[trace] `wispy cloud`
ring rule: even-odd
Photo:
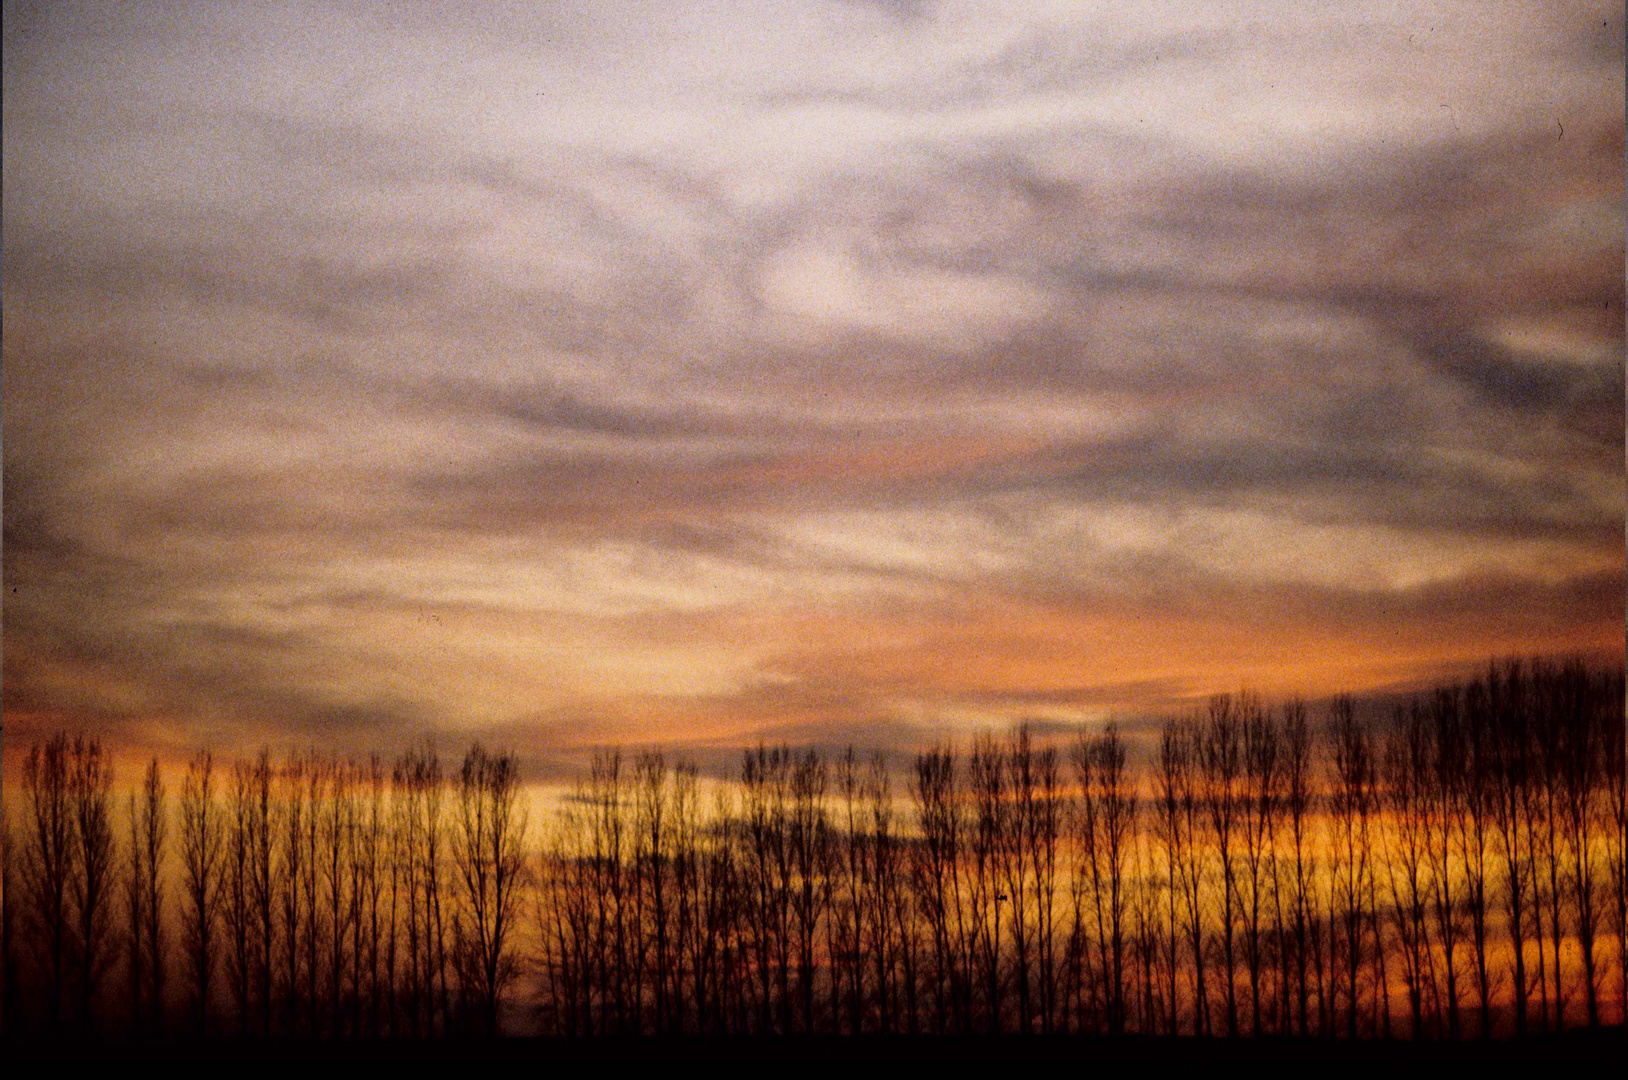
[[[1343,8],[1287,18],[1276,4],[1207,12],[854,3],[797,8],[391,9],[17,6],[6,13],[4,174],[5,708],[8,734],[83,723],[142,746],[251,740],[393,745],[428,732],[500,736],[555,776],[597,741],[657,741],[717,757],[758,738],[903,747],[1014,718],[1057,727],[1161,712],[1247,679],[1282,693],[1396,686],[1500,650],[1623,649],[1623,21],[1612,7]]]

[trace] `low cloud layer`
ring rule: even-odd
[[[832,3],[793,8],[594,5],[591,13],[505,8],[7,6],[5,28],[4,255],[4,699],[7,752],[46,729],[86,726],[130,747],[171,753],[200,743],[393,747],[425,733],[500,738],[555,776],[597,743],[662,742],[710,755],[759,737],[900,747],[1022,718],[1060,726],[1167,711],[1240,683],[1309,695],[1407,685],[1505,652],[1624,651],[1624,46],[1620,6],[1534,5],[1334,8],[1289,18],[1274,4],[1180,20],[1171,11]]]

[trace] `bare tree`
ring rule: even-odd
[[[1124,1033],[1126,1022],[1124,940],[1127,904],[1126,878],[1132,851],[1132,837],[1136,827],[1138,803],[1134,784],[1127,767],[1127,752],[1116,723],[1110,721],[1094,746],[1096,785],[1102,809],[1108,888],[1108,900],[1112,969],[1110,1018],[1115,1034]]]
[[[816,946],[820,927],[825,917],[825,891],[819,877],[823,864],[822,851],[829,842],[825,803],[828,775],[826,764],[816,751],[809,750],[795,757],[791,773],[790,846],[794,883],[793,904],[798,994],[804,1034],[811,1034],[815,1028],[816,969]]]
[[[872,753],[863,788],[868,828],[869,890],[864,894],[869,942],[867,950],[873,961],[879,1031],[886,1034],[917,1033],[919,1021],[915,984],[917,955],[913,916],[908,903],[902,840],[894,821],[890,771],[881,752]]]
[[[303,998],[304,1010],[303,1025],[312,1038],[320,1034],[321,1013],[319,987],[322,982],[322,961],[321,946],[327,931],[321,893],[323,846],[320,841],[324,813],[328,803],[328,784],[335,764],[312,754],[305,764],[304,781],[305,816],[298,843],[301,849],[299,887],[305,919],[301,940],[302,966],[304,981],[297,996]]]
[[[275,1003],[273,976],[276,944],[276,912],[278,881],[275,857],[275,835],[278,830],[278,806],[273,800],[273,771],[268,750],[261,750],[250,774],[250,807],[247,825],[250,850],[250,897],[252,909],[252,954],[255,965],[254,980],[261,1036],[271,1035]]]
[[[1496,745],[1492,730],[1492,713],[1487,684],[1477,680],[1465,687],[1463,706],[1463,741],[1465,768],[1461,778],[1463,792],[1455,827],[1463,862],[1466,913],[1469,920],[1473,972],[1479,1004],[1479,1037],[1491,1037],[1492,976],[1489,961],[1489,884],[1492,879],[1492,844],[1496,802]]]
[[[181,849],[183,879],[181,921],[181,940],[184,951],[189,1009],[196,1034],[207,1035],[214,973],[219,945],[217,936],[223,897],[230,895],[231,877],[222,875],[223,859],[229,855],[220,815],[213,791],[213,757],[204,751],[189,761],[180,794]]]
[[[421,772],[418,781],[423,794],[422,877],[424,888],[424,914],[426,993],[430,1014],[427,1020],[428,1028],[433,1028],[435,1009],[438,1003],[443,1025],[449,1022],[450,1009],[448,937],[450,920],[446,910],[450,903],[445,897],[447,887],[445,883],[448,848],[446,812],[444,806],[446,787],[435,746],[427,743],[419,754]],[[524,822],[515,843],[524,846]],[[502,755],[510,764],[504,768],[515,768],[512,756]],[[504,812],[504,821],[507,826],[512,807]]]
[[[31,936],[41,954],[47,1022],[51,1031],[59,1031],[66,1002],[72,912],[69,883],[75,860],[75,819],[69,793],[69,744],[66,734],[58,734],[31,748],[24,770],[28,808],[27,839],[22,872],[33,926]]]
[[[346,857],[349,837],[354,830],[351,768],[335,760],[329,763],[326,772],[326,796],[318,813],[321,894],[325,904],[325,954],[323,959],[327,976],[327,1014],[325,1018],[331,1035],[337,1036],[343,1027],[342,993],[348,945],[352,937],[353,899],[349,892],[354,883]]]
[[[746,1030],[748,1014],[743,968],[746,948],[739,923],[747,905],[739,869],[743,860],[741,834],[736,792],[721,787],[714,792],[710,842],[699,890],[699,957],[696,979],[705,987],[702,997],[710,1006],[710,1014],[700,1026],[706,1031],[721,1034]]]
[[[1001,954],[1002,905],[1008,900],[999,883],[1000,853],[1008,827],[1009,815],[1004,752],[991,736],[982,736],[975,740],[968,766],[974,817],[971,841],[972,870],[971,921],[977,943],[974,947],[985,1003],[988,1032],[998,1035],[1002,1029],[1005,983]]]
[[[1159,941],[1158,894],[1150,844],[1144,831],[1137,829],[1132,832],[1134,876],[1127,886],[1131,916],[1132,963],[1137,1004],[1135,1030],[1146,1036],[1158,1031],[1163,1008],[1160,998],[1162,983],[1159,967],[1162,954]]]
[[[128,798],[129,850],[124,884],[128,922],[126,943],[131,979],[131,1012],[133,1028],[155,1034],[162,1029],[165,958],[161,912],[163,887],[160,869],[168,827],[163,788],[156,758],[149,763],[140,792],[132,792]]]
[[[1276,813],[1279,743],[1278,729],[1271,713],[1254,693],[1244,693],[1236,701],[1242,743],[1243,787],[1239,810],[1245,867],[1249,887],[1244,928],[1245,958],[1250,984],[1252,1036],[1262,1034],[1262,973],[1265,957],[1263,934],[1264,909],[1271,891],[1272,833]]]
[[[19,954],[19,913],[24,905],[24,898],[20,895],[21,881],[19,847],[20,837],[13,831],[10,804],[0,797],[0,966],[3,985],[0,991],[0,1033],[9,1035],[21,1030],[21,960]]]
[[[1271,755],[1272,763],[1256,793],[1261,835],[1265,853],[1265,875],[1271,898],[1272,918],[1270,952],[1277,955],[1275,1029],[1280,1035],[1293,1031],[1292,1009],[1293,981],[1291,972],[1293,947],[1289,940],[1289,906],[1292,900],[1285,892],[1293,887],[1285,882],[1285,862],[1281,836],[1288,810],[1287,804],[1286,739],[1283,727],[1273,723]],[[1292,699],[1283,708],[1285,723],[1299,702]]]
[[[1164,1035],[1174,1037],[1178,1031],[1178,995],[1177,984],[1180,968],[1178,955],[1182,937],[1178,928],[1177,906],[1181,891],[1178,875],[1183,837],[1180,828],[1179,767],[1180,733],[1173,719],[1161,729],[1153,779],[1151,839],[1157,846],[1159,859],[1163,868],[1163,926],[1165,991]]]
[[[162,868],[169,826],[167,805],[156,758],[149,763],[142,790],[141,867],[145,893],[143,934],[148,958],[148,977],[147,990],[152,1030],[162,1031],[164,1024],[164,1010],[168,963],[163,915],[165,901]]]
[[[1101,1009],[1111,1035],[1126,1032],[1126,927],[1127,897],[1125,883],[1136,810],[1135,795],[1128,778],[1126,750],[1116,724],[1112,723],[1096,738],[1080,737],[1073,754],[1079,793],[1079,842],[1092,903],[1098,959],[1096,977],[1100,986]]]
[[[1221,871],[1222,909],[1221,933],[1227,1036],[1238,1035],[1236,992],[1236,949],[1237,911],[1241,895],[1237,879],[1237,847],[1242,805],[1242,732],[1239,711],[1231,695],[1215,695],[1209,701],[1198,758],[1203,785],[1202,794],[1210,841],[1215,847]]]
[[[676,910],[668,998],[673,1015],[672,1030],[680,1036],[691,1030],[700,1032],[704,1014],[704,978],[696,975],[711,966],[711,957],[703,959],[701,946],[704,941],[701,890],[704,868],[698,800],[698,769],[692,760],[680,759],[673,768],[671,794],[671,852]],[[823,869],[829,840],[823,832],[816,836],[815,857]],[[698,987],[698,993],[689,1000],[694,1015],[686,1023],[685,988],[688,984]]]
[[[599,1005],[599,1034],[624,1030],[626,1022],[627,958],[624,895],[625,891],[624,856],[626,825],[624,818],[620,754],[614,751],[596,752],[590,770],[586,803],[590,807],[588,860],[591,868],[591,900],[593,907],[591,933],[595,991]]]
[[[368,947],[367,922],[368,895],[370,888],[368,876],[372,860],[368,851],[367,808],[370,794],[368,769],[353,762],[347,762],[347,797],[343,823],[348,903],[347,921],[350,927],[349,970],[350,974],[350,1035],[359,1039],[364,1033],[364,963]]]
[[[1466,899],[1456,891],[1467,858],[1461,829],[1467,789],[1464,775],[1468,765],[1461,714],[1462,689],[1455,685],[1436,688],[1428,700],[1429,741],[1427,771],[1422,784],[1425,844],[1430,883],[1430,913],[1442,956],[1442,972],[1446,995],[1444,1032],[1451,1039],[1461,1038],[1461,992],[1459,982],[1459,946],[1463,933],[1461,910]]]
[[[1628,757],[1628,750],[1625,746],[1625,726],[1618,711],[1624,700],[1623,676],[1619,670],[1607,683],[1604,694],[1606,714],[1602,719],[1602,736],[1599,746],[1605,783],[1605,854],[1611,891],[1607,909],[1613,917],[1617,956],[1619,1022],[1628,1023],[1628,858],[1628,787],[1625,783],[1625,761]]]
[[[1370,737],[1358,719],[1351,698],[1341,697],[1334,702],[1330,785],[1334,838],[1332,849],[1333,879],[1332,907],[1340,921],[1341,974],[1346,1001],[1347,1037],[1356,1038],[1360,1005],[1359,975],[1368,952],[1373,874],[1370,827],[1375,806],[1375,763]],[[1342,980],[1336,980],[1336,994]]]
[[[368,989],[367,1028],[370,1035],[377,1038],[383,1029],[382,1011],[391,977],[382,970],[381,962],[392,955],[395,930],[390,908],[382,905],[390,892],[387,879],[393,877],[390,866],[390,815],[386,803],[386,784],[382,760],[375,754],[370,757],[365,778],[367,803],[365,822],[359,831],[363,835],[361,865],[365,909],[358,921],[366,920],[367,979]]]
[[[1528,915],[1533,903],[1531,895],[1532,865],[1529,834],[1523,828],[1528,802],[1528,746],[1525,672],[1520,664],[1514,662],[1489,669],[1487,679],[1490,728],[1496,765],[1493,781],[1493,814],[1504,872],[1506,913],[1513,952],[1515,1034],[1526,1035],[1530,1000],[1526,961]]]
[[[1389,847],[1385,864],[1392,919],[1397,931],[1411,1021],[1410,1032],[1414,1039],[1423,1038],[1429,948],[1426,920],[1429,887],[1426,880],[1429,824],[1428,792],[1431,781],[1430,743],[1424,706],[1416,700],[1410,709],[1397,708],[1391,728],[1386,734],[1382,761]]]
[[[69,751],[68,800],[73,825],[71,848],[69,890],[74,905],[73,942],[77,963],[78,1018],[81,1028],[88,1032],[94,1028],[96,1000],[103,980],[113,960],[111,945],[112,890],[114,882],[113,836],[110,812],[112,769],[99,740],[76,736]]]
[[[916,756],[911,791],[921,843],[912,882],[933,948],[932,994],[934,1005],[934,1033],[942,1034],[949,1028],[954,999],[955,966],[952,959],[949,932],[949,900],[953,797],[955,780],[953,751],[939,748]]]
[[[841,803],[842,825],[840,835],[841,857],[836,864],[842,883],[834,892],[838,894],[832,909],[832,919],[837,928],[835,937],[837,961],[833,965],[833,1010],[835,1018],[840,1008],[848,1013],[850,1034],[858,1035],[863,1029],[864,976],[861,951],[863,912],[860,893],[866,886],[868,862],[860,802],[862,782],[854,749],[849,746],[837,763],[837,787]],[[839,971],[846,990],[845,995],[837,990]]]
[[[1158,777],[1159,796],[1168,862],[1174,867],[1176,887],[1181,897],[1182,923],[1193,969],[1193,1033],[1200,1036],[1210,1034],[1210,1023],[1205,940],[1205,862],[1201,850],[1202,814],[1196,774],[1201,750],[1197,729],[1185,727],[1179,719],[1171,718],[1161,732]]]
[[[1006,755],[1010,796],[1008,823],[999,846],[1002,893],[1010,900],[1011,918],[1008,924],[1012,942],[1014,963],[1013,976],[1017,986],[1019,1015],[1018,1030],[1023,1034],[1031,1034],[1033,1019],[1031,1000],[1035,943],[1032,883],[1035,877],[1034,844],[1037,792],[1036,757],[1028,725],[1020,725],[1012,734]]]
[[[255,924],[253,898],[253,770],[247,763],[240,761],[233,764],[226,825],[222,912],[226,935],[226,967],[237,1018],[237,1035],[247,1035],[251,1027],[251,991],[256,965],[254,952]]]
[[[466,754],[458,778],[452,852],[460,888],[460,913],[455,932],[462,988],[479,1014],[484,1032],[497,1034],[504,995],[520,970],[513,939],[521,889],[527,877],[525,837],[527,815],[519,800],[519,764],[511,753],[490,754],[478,743]]]
[[[1581,960],[1586,1022],[1591,1029],[1600,1025],[1598,960],[1596,950],[1600,914],[1597,880],[1599,814],[1593,804],[1601,784],[1600,767],[1604,760],[1599,748],[1606,726],[1616,722],[1611,713],[1610,682],[1592,674],[1579,662],[1571,662],[1557,673],[1551,701],[1557,734],[1555,750],[1561,841],[1567,856],[1565,876]]]
[[[1537,878],[1538,889],[1548,901],[1546,909],[1553,994],[1552,1028],[1563,1028],[1567,999],[1561,956],[1564,929],[1562,913],[1564,891],[1561,879],[1563,860],[1560,818],[1563,776],[1565,688],[1563,672],[1540,660],[1532,665],[1533,688],[1532,757],[1536,765],[1537,782],[1531,796],[1531,826],[1537,838],[1533,849],[1541,854],[1542,873]],[[1540,933],[1540,958],[1543,948]]]
[[[759,1030],[766,1033],[779,1029],[783,1034],[789,1025],[790,909],[790,858],[786,825],[786,801],[788,789],[789,751],[779,746],[771,750],[761,745],[744,755],[741,780],[744,836],[747,843],[747,864],[754,909],[749,929],[752,943]]]
[[[1035,796],[1029,816],[1030,842],[1034,852],[1032,858],[1037,947],[1037,973],[1043,1033],[1052,1034],[1057,1025],[1059,983],[1056,941],[1057,922],[1056,903],[1058,870],[1066,801],[1058,753],[1055,748],[1047,747],[1037,753],[1035,767]]]
[[[653,749],[636,755],[634,762],[634,803],[635,987],[635,1013],[642,1013],[643,983],[651,983],[652,1031],[663,1034],[668,1027],[667,978],[670,961],[670,869],[667,775],[665,756]]]
[[[382,993],[375,992],[376,1009],[382,1014],[384,1030],[393,1037],[403,1032],[401,970],[402,946],[406,946],[411,972],[410,981],[416,978],[416,941],[410,934],[416,915],[416,896],[413,884],[416,879],[417,856],[413,845],[414,837],[408,832],[406,807],[411,800],[403,788],[402,765],[398,762],[391,771],[383,859],[388,876],[384,922],[382,969],[383,979]],[[416,1022],[416,1008],[410,1011]],[[404,915],[408,925],[403,927]]]
[[[123,941],[128,977],[127,1003],[130,1010],[130,1033],[139,1035],[144,1028],[143,1004],[146,982],[145,900],[146,892],[143,870],[140,808],[136,792],[128,794],[126,819],[129,831],[126,863],[122,876],[125,922]]]
[[[279,775],[280,799],[278,858],[275,885],[281,930],[280,981],[283,1033],[291,1038],[298,1032],[302,981],[302,942],[311,913],[305,906],[304,879],[310,868],[307,861],[305,780],[307,765],[303,758],[291,757]]]
[[[1306,1037],[1310,1028],[1308,1013],[1308,966],[1313,966],[1320,1016],[1323,1006],[1324,989],[1321,948],[1314,948],[1313,929],[1318,908],[1316,893],[1316,853],[1319,846],[1316,838],[1313,793],[1314,777],[1311,738],[1304,704],[1296,699],[1285,708],[1283,770],[1285,807],[1292,853],[1293,952],[1296,993],[1295,1023],[1299,1036]]]
[[[444,885],[447,822],[444,806],[445,784],[435,746],[427,742],[399,758],[392,773],[392,806],[396,879],[393,909],[404,933],[405,984],[399,1006],[409,1033],[429,1035],[436,1031],[437,1017],[444,1026],[450,1019],[449,958],[446,941],[450,929]]]
[[[582,808],[583,790],[581,783],[556,810],[556,826],[545,839],[542,860],[542,885],[536,906],[539,955],[549,1033],[574,1037],[588,1034],[592,1003],[587,992],[588,900],[586,861],[587,826]]]
[[[426,849],[424,815],[424,765],[415,752],[399,758],[393,769],[391,806],[395,836],[393,859],[396,877],[397,909],[403,921],[404,983],[392,1017],[399,1012],[408,1033],[416,1037],[426,1034],[423,1017],[428,1008],[429,989],[427,930],[425,923],[424,853]]]

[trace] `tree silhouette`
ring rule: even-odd
[[[1491,1015],[1492,975],[1488,957],[1490,935],[1489,914],[1491,901],[1493,828],[1498,797],[1496,743],[1492,729],[1493,720],[1487,684],[1477,680],[1465,688],[1463,704],[1465,768],[1463,775],[1464,793],[1457,827],[1463,859],[1467,913],[1469,918],[1475,984],[1479,1006],[1479,1035],[1488,1039],[1492,1033]]]
[[[1318,931],[1317,852],[1319,846],[1313,809],[1314,760],[1312,754],[1311,733],[1304,702],[1292,701],[1285,707],[1283,759],[1283,802],[1292,852],[1287,854],[1291,864],[1292,949],[1295,987],[1295,1030],[1303,1039],[1311,1029],[1309,1006],[1313,984],[1308,984],[1308,967],[1312,971],[1315,987],[1319,1033],[1326,1033],[1327,1028],[1322,1019],[1326,1010],[1323,952]]]
[[[521,889],[528,878],[525,846],[526,812],[519,802],[519,775],[517,759],[506,753],[490,754],[478,743],[467,754],[458,775],[452,853],[460,886],[459,913],[454,932],[462,987],[486,1034],[497,1034],[504,995],[520,971],[513,939]]]
[[[1478,677],[1425,689],[1372,725],[1351,697],[1333,700],[1325,726],[1298,700],[1273,708],[1250,692],[1212,697],[1198,713],[1170,718],[1145,743],[1112,723],[1061,744],[1027,724],[917,753],[899,800],[885,755],[760,746],[741,754],[738,775],[701,780],[697,766],[659,751],[601,751],[537,834],[530,832],[516,757],[472,746],[449,781],[427,743],[386,764],[295,754],[274,768],[269,752],[222,766],[200,752],[180,775],[172,856],[163,765],[153,760],[115,797],[107,753],[96,740],[57,734],[31,747],[3,828],[5,1030],[60,1033],[161,1030],[172,958],[188,1033],[331,1039],[500,1034],[533,1020],[542,1033],[581,1036],[1187,1034],[1374,1037],[1457,1038],[1620,1023],[1628,1004],[1622,977],[1623,672],[1574,661],[1495,662]]]
[[[1623,679],[1621,670],[1603,681],[1601,698],[1597,714],[1601,721],[1599,748],[1605,780],[1605,855],[1609,873],[1611,896],[1609,908],[1614,916],[1614,934],[1617,944],[1617,959],[1619,1019],[1628,1023],[1628,859],[1628,787],[1625,783],[1625,758],[1625,727],[1616,711],[1624,698]]]
[[[89,1034],[96,1024],[96,1001],[103,981],[113,961],[112,936],[112,896],[115,869],[111,803],[112,768],[99,741],[76,736],[68,752],[67,799],[72,822],[69,888],[74,907],[73,946],[77,963],[77,1013],[80,1029]]]
[[[1237,878],[1237,840],[1241,825],[1242,735],[1239,713],[1230,694],[1211,697],[1198,750],[1206,824],[1220,864],[1222,899],[1221,939],[1227,1036],[1238,1035],[1235,944],[1240,893]]]
[[[1278,752],[1278,731],[1272,715],[1255,694],[1239,695],[1237,706],[1243,765],[1243,788],[1239,802],[1245,869],[1248,879],[1248,894],[1245,915],[1245,959],[1250,984],[1251,1034],[1262,1034],[1262,976],[1267,944],[1264,938],[1265,909],[1272,892],[1272,844],[1277,810]]]
[[[45,976],[43,990],[49,1029],[60,1030],[65,999],[71,914],[69,887],[75,853],[75,824],[69,800],[68,769],[69,744],[66,734],[58,734],[31,749],[24,772],[29,814],[23,876],[34,924],[31,936],[40,952]]]
[[[183,872],[182,887],[181,935],[189,1008],[195,1033],[208,1035],[222,908],[232,879],[222,873],[222,859],[229,856],[219,808],[214,797],[214,764],[212,755],[205,750],[189,761],[180,794],[181,847]]]
[[[1464,892],[1458,886],[1458,876],[1470,859],[1464,831],[1468,763],[1461,711],[1461,689],[1456,685],[1437,688],[1422,705],[1428,709],[1428,747],[1423,790],[1424,840],[1429,877],[1429,910],[1442,955],[1442,980],[1445,984],[1445,1033],[1438,1017],[1437,1032],[1455,1040],[1461,1036],[1459,969],[1459,946],[1462,936],[1461,909],[1464,905]]]
[[[1174,866],[1182,904],[1182,915],[1193,975],[1193,1034],[1203,1036],[1211,1031],[1208,990],[1206,936],[1206,862],[1202,853],[1202,810],[1196,771],[1201,750],[1197,725],[1189,727],[1173,717],[1164,727],[1160,739],[1158,785],[1169,862]]]
[[[1002,913],[1008,898],[1001,890],[999,879],[1000,855],[1008,825],[1005,754],[992,736],[984,735],[975,740],[969,763],[974,819],[972,850],[973,869],[972,923],[977,942],[975,948],[984,996],[987,1032],[995,1035],[1001,1033],[1005,985],[1001,961]]]
[[[21,1025],[21,971],[19,913],[24,909],[25,899],[21,892],[20,856],[18,850],[20,838],[13,828],[13,817],[8,803],[0,798],[0,969],[0,1022],[6,1032],[17,1030]]]
[[[1371,821],[1375,806],[1375,768],[1369,735],[1356,716],[1352,700],[1342,696],[1334,704],[1330,785],[1334,838],[1332,853],[1334,884],[1333,907],[1339,919],[1342,984],[1335,986],[1335,995],[1343,988],[1346,1006],[1346,1030],[1349,1038],[1357,1038],[1360,1007],[1359,978],[1368,949],[1373,870],[1371,863]]]
[[[276,808],[272,796],[273,774],[269,752],[262,750],[247,777],[246,838],[249,876],[248,889],[251,912],[251,939],[249,950],[252,961],[260,1035],[270,1037],[275,999],[273,993],[274,952],[277,946],[275,917],[278,885],[274,855],[274,835],[277,831]]]
[[[1528,917],[1533,870],[1529,833],[1523,826],[1527,820],[1529,775],[1526,689],[1523,668],[1514,662],[1489,669],[1487,703],[1491,715],[1492,751],[1495,763],[1492,806],[1504,871],[1506,911],[1513,956],[1515,1033],[1526,1035],[1530,998],[1526,964]]]
[[[1416,1039],[1424,1036],[1425,966],[1429,945],[1426,936],[1428,793],[1431,776],[1430,751],[1424,707],[1416,702],[1409,710],[1397,709],[1385,738],[1382,762],[1384,803],[1388,818],[1386,831],[1390,845],[1384,861],[1392,919],[1397,931],[1411,1021],[1410,1032]]]
[[[1094,982],[1098,988],[1099,1012],[1110,1034],[1123,1034],[1126,1023],[1126,881],[1136,801],[1128,785],[1126,751],[1116,726],[1111,723],[1101,735],[1091,739],[1081,738],[1074,746],[1073,759],[1077,778],[1079,839],[1090,898],[1097,961]]]

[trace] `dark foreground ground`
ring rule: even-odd
[[[46,1064],[171,1062],[209,1064],[345,1063],[446,1065],[497,1063],[612,1065],[719,1063],[792,1065],[945,1063],[995,1066],[1033,1064],[1196,1065],[1318,1063],[1346,1065],[1482,1064],[1535,1065],[1601,1064],[1620,1068],[1628,1058],[1628,1042],[1621,1027],[1595,1032],[1580,1031],[1510,1040],[1460,1043],[1344,1040],[1044,1037],[956,1038],[904,1037],[728,1039],[676,1038],[604,1039],[511,1038],[477,1041],[300,1042],[221,1039],[204,1041],[36,1040],[9,1038],[0,1043],[0,1064]]]

